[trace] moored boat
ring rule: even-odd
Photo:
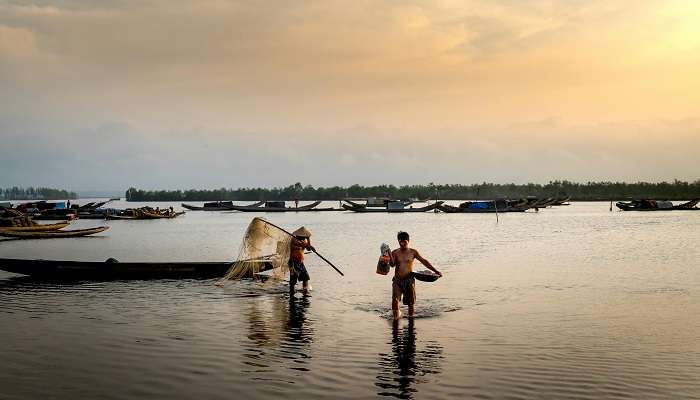
[[[696,205],[700,202],[700,198],[677,205],[673,205],[672,201],[664,201],[645,199],[631,200],[633,201],[625,202],[621,201],[616,203],[616,206],[623,211],[661,211],[684,210],[700,210]]]
[[[0,226],[0,232],[35,232],[56,231],[66,227],[71,224],[68,220],[60,223],[48,224],[37,224],[29,226]]]
[[[178,212],[173,211],[172,208],[162,210],[149,207],[141,207],[143,208],[131,209],[127,209],[118,214],[110,215],[109,214],[105,215],[105,219],[114,220],[136,220],[159,219],[172,219],[184,214],[184,211]]]
[[[391,203],[389,203],[389,206],[385,208],[376,208],[368,207],[360,205],[355,206],[347,204],[342,205],[343,209],[350,211],[361,213],[397,213],[420,212],[424,212],[431,211],[435,210],[443,204],[443,201],[439,201],[432,204],[422,207],[415,207],[401,208],[393,206],[397,208],[392,208]]]
[[[203,206],[196,206],[188,204],[182,203],[181,206],[189,210],[196,211],[228,211],[233,210],[233,205],[232,201],[219,201],[215,202],[208,202],[203,204]],[[245,206],[242,207],[258,207],[264,204],[264,201],[261,201]]]
[[[110,227],[104,226],[91,228],[71,230],[35,231],[12,231],[0,230],[0,236],[1,236],[19,239],[40,239],[81,237],[91,235],[102,232],[108,229]]]
[[[286,207],[284,201],[266,201],[264,205],[256,207],[246,206],[233,206],[231,210],[246,212],[292,212],[315,211],[338,211],[334,208],[316,208],[322,201],[316,201],[307,205],[296,207]]]
[[[469,201],[461,203],[459,206],[455,206],[444,204],[437,208],[444,213],[494,213],[517,212],[523,212],[530,208],[530,202],[527,200],[510,200],[500,199],[502,200],[488,201]]]

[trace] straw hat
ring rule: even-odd
[[[303,237],[307,237],[307,238],[311,236],[311,232],[304,227],[303,226],[301,227],[295,231],[293,233],[294,236]]]

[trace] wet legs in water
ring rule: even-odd
[[[289,287],[289,292],[291,296],[293,296],[295,291],[295,286],[297,282],[298,279],[296,275],[292,274],[291,276],[290,274]],[[308,292],[309,288],[309,280],[304,280],[303,282],[302,280],[302,285],[304,292]]]

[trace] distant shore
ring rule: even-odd
[[[436,185],[438,184],[396,186],[392,185],[360,186],[362,185],[322,187],[305,186],[300,183],[278,188],[250,188],[202,190],[143,190],[132,187],[125,192],[125,200],[130,201],[257,201],[265,200],[304,201],[337,201],[347,198],[367,198],[372,197],[400,199],[435,200],[449,200],[509,198],[513,199],[530,197],[568,199],[572,201],[599,201],[626,200],[640,198],[671,200],[686,200],[700,197],[700,179],[691,183],[682,181],[653,183],[645,182],[630,183],[618,182],[598,182],[578,183],[567,181],[554,181],[547,184],[500,184],[486,183],[466,185],[458,184]]]

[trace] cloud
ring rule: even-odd
[[[154,187],[253,185],[279,185],[299,180],[314,184],[403,182],[542,181],[558,177],[570,179],[652,179],[693,178],[693,156],[700,148],[694,137],[700,97],[700,34],[696,22],[700,7],[674,0],[661,2],[516,0],[420,1],[401,2],[285,1],[266,4],[244,1],[63,1],[15,1],[0,3],[0,113],[1,165],[6,183],[64,182],[79,188],[120,188],[133,184]]]

